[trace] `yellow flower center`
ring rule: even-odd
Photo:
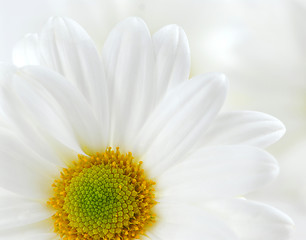
[[[142,162],[136,162],[131,153],[121,154],[118,147],[115,152],[111,148],[107,148],[105,152],[90,156],[78,155],[78,162],[73,162],[72,166],[68,168],[64,168],[61,173],[60,179],[55,180],[53,186],[54,192],[54,196],[49,199],[48,204],[57,211],[53,216],[54,224],[54,231],[59,234],[62,239],[72,240],[97,240],[101,239],[106,240],[127,240],[136,239],[145,233],[146,229],[154,223],[155,217],[152,208],[156,203],[154,200],[154,181],[147,179],[141,166]]]

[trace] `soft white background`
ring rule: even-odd
[[[53,15],[68,16],[80,23],[91,35],[100,49],[107,34],[117,22],[129,16],[138,16],[144,19],[148,25],[152,33],[165,25],[175,23],[183,27],[189,39],[192,57],[192,69],[191,76],[201,73],[218,71],[226,73],[230,80],[231,87],[225,109],[234,110],[242,109],[263,111],[275,116],[283,121],[287,128],[287,134],[281,141],[273,146],[270,150],[279,160],[281,168],[281,173],[278,180],[261,191],[247,197],[272,204],[290,215],[296,223],[296,229],[295,240],[306,240],[306,162],[306,6],[306,2],[297,0],[236,0],[232,1],[220,0],[102,0],[0,0],[0,61],[11,61],[11,52],[15,43],[26,33],[39,31],[48,18]]]

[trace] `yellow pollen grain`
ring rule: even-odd
[[[104,152],[95,154],[91,156],[78,155],[78,161],[75,161],[71,167],[63,169],[60,175],[60,179],[56,179],[52,185],[54,192],[54,196],[50,198],[47,204],[57,211],[52,217],[54,221],[54,231],[64,240],[80,239],[89,240],[130,240],[139,238],[139,236],[145,234],[146,230],[155,222],[155,215],[152,210],[153,206],[156,204],[154,192],[154,188],[155,182],[147,178],[141,166],[142,162],[137,162],[130,152],[126,154],[121,154],[118,147],[115,151],[108,147]]]

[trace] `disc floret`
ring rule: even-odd
[[[155,222],[155,217],[152,208],[155,204],[154,197],[154,181],[147,179],[143,169],[141,167],[142,162],[136,162],[131,153],[121,154],[118,147],[115,151],[108,147],[104,153],[97,153],[91,156],[79,155],[77,160],[71,167],[62,169],[60,178],[53,183],[54,195],[47,203],[57,211],[53,216],[54,224],[54,231],[60,235],[62,239],[88,239],[92,240],[99,239],[108,240],[113,239],[124,240],[137,239],[140,235],[145,234],[146,229]]]

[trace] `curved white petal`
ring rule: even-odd
[[[157,32],[153,36],[153,41],[156,58],[156,74],[158,101],[166,93],[167,89],[170,89],[176,86],[182,82],[188,79],[190,68],[190,51],[189,47],[188,40],[182,28],[175,25],[169,25],[164,27]]]
[[[161,238],[160,238],[155,235],[151,233],[150,236],[146,235],[148,236],[141,235],[140,238],[142,240],[161,240]]]
[[[207,214],[199,208],[196,208],[188,205],[176,204],[156,204],[156,210],[158,217],[158,221],[147,234],[153,239],[168,240],[166,239],[181,240],[191,239],[198,240],[206,239],[209,240],[238,240],[230,229],[223,223],[211,215]]]
[[[135,146],[135,152],[139,151],[141,157],[145,152],[144,161],[144,166],[151,171],[152,176],[156,176],[175,163],[179,161],[188,153],[190,149],[198,140],[199,136],[209,125],[216,115],[223,104],[226,95],[227,87],[227,80],[223,74],[208,74],[196,77],[190,80],[185,81],[171,91],[167,93],[165,97],[154,112],[140,133]]]
[[[56,234],[53,233],[53,223],[51,219],[50,218],[36,223],[30,224],[24,226],[16,227],[13,229],[0,230],[0,240],[26,240],[35,239],[35,237],[42,236],[42,240],[48,239],[56,240],[54,239],[59,240],[59,239]]]
[[[38,45],[39,47],[39,38],[38,34],[27,34],[24,38],[17,43],[13,50],[13,62],[15,65],[20,67],[26,65],[37,65],[41,64],[41,62],[39,50]]]
[[[37,234],[30,236],[27,237],[23,240],[55,240],[60,239],[58,235],[54,233],[39,233],[41,234]]]
[[[285,128],[283,124],[277,119],[267,114],[251,111],[239,111],[235,112],[222,113],[218,116],[205,135],[203,135],[201,143],[209,145],[238,144],[252,145],[263,148],[268,146],[279,140],[283,136],[285,132]]]
[[[158,178],[158,185],[163,191],[163,195],[168,199],[176,200],[176,198],[188,200],[190,202],[199,202],[206,198],[215,197],[221,197],[238,196],[253,191],[274,180],[277,175],[279,170],[277,162],[270,154],[256,147],[246,146],[221,146],[202,148],[193,153],[182,162],[168,169],[163,175]]]
[[[50,217],[55,213],[51,209],[46,207],[46,202],[42,202],[23,197],[0,187],[0,231],[7,229],[11,229],[41,221]]]
[[[268,239],[271,240],[289,240],[293,230],[293,223],[291,219],[283,213],[276,209],[264,204],[254,202],[241,199],[233,199],[231,200],[224,200],[214,201],[204,206],[205,209],[216,215],[230,227],[235,232],[239,239],[248,240]]]
[[[103,50],[103,58],[105,66],[106,74],[110,88],[111,114],[111,141],[114,146],[126,147],[133,138],[143,124],[155,103],[155,81],[153,81],[154,57],[153,46],[149,31],[145,23],[140,18],[130,18],[120,23],[112,30],[105,43]]]
[[[23,76],[22,70],[12,78],[12,87],[11,89],[21,101],[20,108],[24,108],[26,113],[25,113],[31,120],[36,121],[36,124],[40,126],[42,132],[47,132],[55,138],[60,140],[61,142],[74,144],[74,137],[73,132],[65,116],[60,107],[44,89],[34,84],[29,80],[27,76]],[[60,88],[58,91],[62,91]]]
[[[1,196],[0,203],[0,231],[6,229],[13,229],[17,227],[26,225],[41,221],[50,217],[54,214],[51,210],[46,207],[46,205],[39,202],[30,200],[15,196],[9,195],[7,196]]]
[[[91,104],[93,106],[95,114],[98,118],[103,128],[103,133],[107,138],[109,120],[107,88],[103,66],[98,52],[92,40],[83,28],[78,24],[72,20],[67,18],[52,17],[44,27],[39,35],[28,35],[17,45],[14,51],[14,62],[18,65],[40,64],[56,71],[74,84]]]
[[[19,95],[25,103],[25,106],[30,117],[34,119],[38,125],[40,125],[42,130],[47,132],[50,135],[58,139],[63,136],[64,132],[71,137],[67,130],[72,129],[75,138],[77,140],[83,151],[87,153],[100,151],[105,148],[107,144],[105,136],[102,134],[101,127],[90,106],[83,97],[82,94],[67,81],[56,73],[40,67],[28,66],[19,70],[13,79],[14,81],[14,89]],[[29,91],[27,95],[27,91],[21,92],[27,87]],[[29,94],[36,92],[32,90],[36,90],[37,96]],[[34,97],[37,97],[37,102],[33,102]]]
[[[58,169],[53,165],[41,158],[20,141],[11,133],[4,130],[0,130],[0,152],[1,156],[0,161],[0,184],[3,188],[21,195],[34,199],[48,199],[52,190],[51,186],[53,182],[53,177],[57,175]]]
[[[0,104],[2,112],[2,118],[8,122],[7,128],[16,133],[20,139],[26,143],[37,153],[43,158],[57,165],[63,166],[64,165],[62,160],[71,158],[73,152],[62,144],[61,145],[55,141],[52,142],[50,138],[46,139],[48,131],[55,135],[57,139],[61,139],[64,135],[68,136],[67,132],[68,128],[60,127],[64,124],[59,124],[59,122],[53,122],[53,118],[56,114],[46,116],[42,113],[51,112],[50,107],[46,107],[46,103],[39,100],[33,92],[37,88],[30,89],[30,93],[26,92],[28,88],[21,87],[21,86],[28,85],[26,80],[20,76],[21,71],[13,66],[1,66],[0,73],[0,85],[1,83],[0,92]],[[26,101],[30,102],[37,110],[36,113],[40,118],[45,117],[44,121],[36,123],[25,105]],[[58,130],[53,132],[49,130],[50,124],[55,125]],[[17,82],[21,83],[20,87],[15,86]],[[26,96],[27,101],[23,98],[21,101],[21,96]],[[45,91],[40,92],[47,97]],[[38,126],[42,126],[41,130]]]
[[[11,78],[13,73],[15,72],[17,68],[14,65],[7,63],[0,62],[0,90],[1,92],[0,97],[0,101],[3,102],[3,98],[2,89],[5,84],[6,81],[10,81]],[[2,105],[0,108],[0,114],[1,118],[0,119],[1,123],[1,127],[9,125],[9,119],[5,113],[4,108]]]

